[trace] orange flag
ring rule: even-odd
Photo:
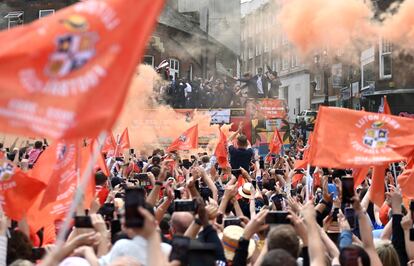
[[[320,107],[312,141],[312,145],[309,153],[311,165],[317,165],[322,167],[343,168],[361,168],[361,166],[380,166],[392,162],[404,160],[414,149],[414,124],[411,119],[390,115],[351,110],[342,108],[330,107]]]
[[[128,128],[125,128],[125,129],[122,134],[119,140],[119,148],[122,150],[131,148],[130,147],[130,141],[128,132]]]
[[[217,159],[218,163],[221,168],[225,168],[229,166],[228,158],[227,139],[226,135],[222,132],[221,128],[219,128],[220,136],[219,135],[219,140],[218,142],[214,153]]]
[[[387,167],[385,166],[378,166],[373,168],[372,178],[371,191],[370,198],[371,202],[372,202],[379,207],[383,205],[385,198],[385,171]]]
[[[379,108],[378,112],[380,113],[389,114],[391,115],[392,113],[390,107],[388,103],[387,98],[385,95],[382,100],[381,106]]]
[[[172,143],[168,148],[167,151],[169,152],[179,150],[187,150],[194,149],[198,148],[198,125],[195,125],[187,130],[179,137],[175,140]]]
[[[369,169],[369,167],[365,167],[361,168],[354,168],[352,172],[352,175],[354,179],[354,189],[356,189],[359,185],[363,184],[362,183],[365,179],[368,173]]]
[[[407,168],[398,176],[397,181],[400,187],[401,191],[403,195],[404,196],[410,199],[414,199],[414,168]]]
[[[49,183],[49,186],[57,187],[56,190],[49,188],[49,190],[54,194],[58,194],[54,201],[49,200],[53,197],[45,195],[48,190],[44,190],[44,192],[40,193],[37,199],[28,212],[27,219],[32,231],[36,232],[44,226],[64,218],[73,200],[76,189],[79,185],[77,175],[75,174],[60,175],[61,178],[59,182]],[[94,177],[91,176],[84,193],[84,207],[89,208],[92,200],[94,199],[95,185]],[[81,159],[79,163],[81,177],[84,172],[91,157],[91,146],[87,146],[77,151],[80,153]],[[44,152],[45,154],[49,149],[56,150],[53,145]],[[97,164],[100,168],[102,167],[99,162],[99,156]],[[62,147],[61,142],[55,145]],[[68,158],[72,155],[68,154],[64,158]],[[52,168],[53,164],[48,167]],[[61,184],[58,186],[54,184]],[[70,152],[70,146],[68,152]]]
[[[274,132],[274,134],[272,138],[270,143],[269,144],[269,152],[275,154],[279,154],[283,146],[283,142],[280,135],[278,129],[277,131],[277,127]]]
[[[59,194],[67,190],[77,179],[77,167],[76,156],[80,153],[78,141],[60,141],[54,143],[44,151],[33,168],[31,174],[36,177],[42,180],[48,185],[45,191],[40,207],[42,208],[49,203],[54,202],[57,198]]]
[[[5,213],[10,219],[17,220],[22,219],[26,212],[32,205],[38,195],[46,186],[46,184],[40,180],[32,177],[25,173],[10,162],[5,160],[0,160],[0,204]]]
[[[163,7],[164,0],[92,0],[79,2],[59,11],[54,15],[14,29],[0,33],[0,40],[3,40],[0,52],[0,131],[7,133],[20,134],[28,136],[38,136],[59,139],[82,137],[95,137],[103,130],[111,128],[122,108],[129,86],[131,78],[134,73],[155,25],[156,19]]]
[[[101,150],[103,153],[107,153],[111,151],[115,151],[116,147],[116,141],[112,132],[106,137],[106,138]]]

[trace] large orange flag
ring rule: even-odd
[[[198,148],[198,125],[195,125],[187,130],[179,137],[175,140],[172,143],[168,148],[167,151],[169,152],[179,150],[187,150],[194,149]]]
[[[128,128],[125,128],[125,129],[122,134],[119,140],[119,148],[122,150],[131,148],[130,147],[130,141],[129,137]]]
[[[270,143],[269,144],[269,152],[275,154],[279,154],[281,149],[283,146],[283,142],[280,135],[278,129],[277,131],[277,127],[274,132],[274,134],[272,138]]]
[[[215,151],[214,155],[215,154],[218,163],[221,168],[225,168],[229,166],[228,158],[227,139],[226,135],[222,132],[221,128],[219,128],[220,136],[219,135],[219,140],[216,147]]]
[[[414,125],[412,119],[389,115],[359,111],[333,107],[320,107],[312,141],[313,143],[309,152],[310,161],[311,165],[315,165],[323,167],[342,168],[361,168],[361,166],[379,166],[391,162],[405,160],[411,153],[414,149]]]
[[[95,137],[101,131],[112,127],[123,105],[132,76],[141,57],[159,14],[163,6],[164,0],[90,0],[83,1],[59,11],[55,14],[21,27],[0,33],[1,46],[0,53],[0,131],[8,133],[55,138]]]
[[[10,219],[17,220],[22,219],[26,212],[32,205],[38,195],[46,186],[46,184],[40,180],[32,177],[22,171],[10,162],[5,160],[0,160],[0,203],[2,208]]]
[[[41,208],[50,203],[56,200],[59,194],[59,191],[66,191],[74,181],[76,183],[77,175],[77,157],[80,153],[79,141],[57,141],[46,149],[39,158],[30,174],[42,180],[48,185],[45,191],[41,204]]]

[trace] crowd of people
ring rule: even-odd
[[[263,69],[259,67],[257,75],[253,75],[248,72],[244,74],[242,78],[223,76],[223,78],[214,78],[214,76],[209,79],[195,78],[191,81],[182,79],[177,79],[171,80],[169,84],[161,88],[158,100],[168,104],[174,108],[202,108],[206,109],[215,108],[240,108],[245,107],[245,103],[248,98],[277,98],[279,87],[281,83],[276,71],[272,71],[268,66],[267,72],[263,73]]]
[[[348,186],[352,171],[347,169],[330,169],[311,167],[309,173],[312,178],[312,186],[306,186],[307,169],[295,169],[295,160],[301,159],[306,136],[296,135],[294,149],[284,155],[269,155],[263,159],[252,149],[241,127],[228,138],[229,168],[219,168],[214,155],[205,153],[193,154],[189,158],[157,149],[148,158],[131,152],[115,158],[106,158],[111,174],[107,177],[100,169],[95,172],[96,198],[89,209],[78,208],[72,227],[61,248],[54,250],[55,240],[43,239],[44,229],[36,233],[37,242],[29,232],[25,221],[11,221],[2,212],[0,216],[0,265],[60,265],[64,266],[167,265],[294,265],[377,266],[414,265],[413,202],[404,206],[401,193],[394,180],[393,172],[388,169],[386,181],[387,191],[384,206],[375,206],[371,201],[370,172],[361,185],[355,189]],[[6,159],[13,161],[25,170],[36,166],[36,162],[48,144],[45,140],[32,143],[22,143],[21,147],[0,148]],[[397,172],[405,169],[402,163]]]

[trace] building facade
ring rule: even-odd
[[[277,20],[277,12],[279,9],[281,1],[275,0],[253,0],[242,3],[241,40],[241,58],[242,64],[241,69],[243,73],[249,72],[254,75],[257,73],[258,68],[262,68],[265,72],[268,67],[277,72],[281,83],[278,94],[278,98],[286,100],[288,107],[288,119],[293,122],[296,116],[304,110],[310,109],[310,86],[312,77],[307,65],[302,61],[292,45],[281,30]]]

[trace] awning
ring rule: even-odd
[[[407,89],[399,89],[383,90],[373,91],[369,93],[363,94],[364,97],[369,96],[380,95],[397,94],[402,94],[406,93],[409,94],[414,93],[414,88],[409,88]]]
[[[318,97],[320,98],[315,98],[311,99],[311,104],[319,104],[324,103],[325,99],[325,97]],[[328,100],[330,101],[328,102],[334,102],[338,100],[338,96],[329,96]]]

